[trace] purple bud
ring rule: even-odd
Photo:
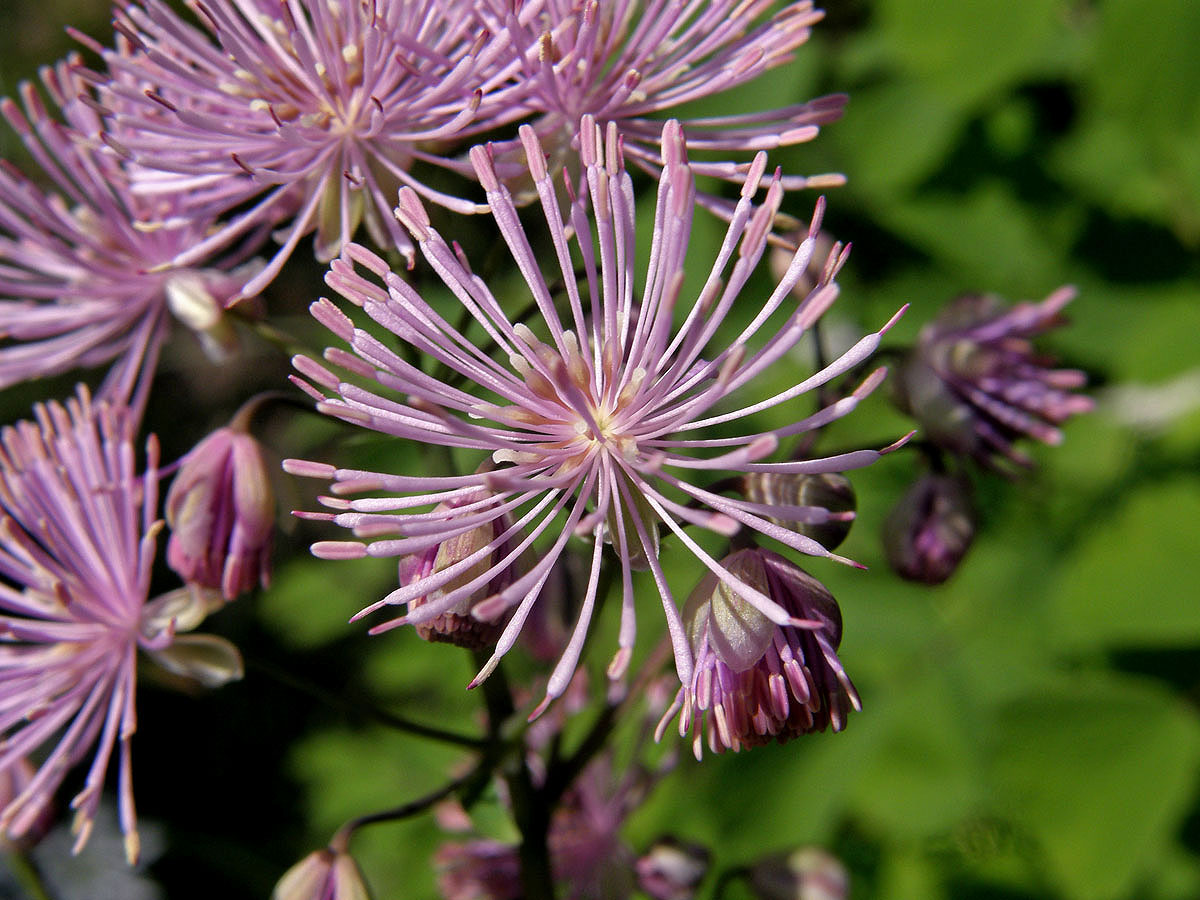
[[[741,478],[741,492],[750,502],[788,509],[788,515],[777,514],[766,517],[772,522],[815,540],[828,550],[837,548],[849,533],[855,517],[856,497],[849,479],[839,473],[806,474],[793,473],[755,472]]]
[[[171,486],[166,502],[166,517],[172,533],[167,548],[167,564],[188,583],[221,590],[228,601],[260,584],[267,587],[270,571],[270,554],[274,523],[274,499],[259,443],[249,435],[226,427],[213,432],[187,454]]]
[[[975,524],[968,483],[962,478],[945,475],[925,475],[912,486],[890,512],[884,524],[884,548],[889,564],[895,572],[905,579],[932,585],[942,584],[954,573],[969,548],[975,534]]]
[[[750,868],[749,881],[754,894],[760,900],[845,900],[849,895],[849,879],[845,866],[836,858],[820,848],[806,847],[784,854],[765,857]]]
[[[670,836],[658,839],[647,853],[638,859],[635,866],[640,889],[654,900],[692,900],[709,867],[710,854],[706,847],[690,842],[682,842]]]
[[[427,594],[409,601],[410,616],[422,608],[437,603],[456,591],[461,593],[460,599],[448,606],[443,602],[441,611],[429,618],[414,617],[414,625],[419,636],[428,641],[449,643],[470,649],[482,649],[494,645],[507,621],[505,616],[494,620],[475,617],[472,611],[478,602],[504,589],[515,579],[519,560],[504,566],[471,590],[468,586],[495,569],[514,547],[513,539],[500,537],[512,527],[512,518],[506,513],[494,513],[489,520],[487,505],[478,506],[487,496],[481,492],[438,505],[434,512],[446,515],[447,530],[453,530],[455,520],[467,515],[483,518],[482,524],[454,534],[422,552],[403,557],[399,564],[399,582],[402,587],[435,576],[476,556],[475,561],[465,565],[449,580]],[[457,508],[470,505],[476,507],[469,512],[457,513]]]

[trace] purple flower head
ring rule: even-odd
[[[128,858],[136,861],[139,846],[132,790],[130,740],[136,728],[136,650],[145,649],[171,671],[212,683],[240,674],[235,650],[217,637],[176,634],[196,625],[205,612],[185,598],[171,595],[146,603],[157,534],[157,443],[151,438],[147,445],[147,473],[134,474],[133,416],[125,406],[93,403],[83,388],[65,407],[55,404],[35,407],[37,422],[21,422],[0,432],[0,729],[3,733],[0,772],[16,773],[30,755],[39,760],[36,774],[0,813],[0,831],[17,837],[32,829],[69,768],[95,750],[83,789],[74,797],[76,850],[88,840],[111,756],[118,754],[118,810]]]
[[[369,900],[369,894],[361,871],[355,860],[347,852],[338,852],[331,848],[324,848],[310,854],[287,871],[277,884],[272,894],[272,900]]]
[[[955,572],[974,539],[976,523],[969,494],[969,484],[964,478],[947,475],[927,474],[918,480],[903,496],[889,514],[884,524],[884,548],[890,567],[904,579],[932,585],[942,584]]]
[[[1093,409],[1092,399],[1071,392],[1086,385],[1083,371],[1052,368],[1055,360],[1035,354],[1029,339],[1062,323],[1061,310],[1075,297],[1075,289],[1064,286],[1040,303],[1023,302],[1010,307],[993,296],[967,295],[958,298],[921,331],[917,345],[901,369],[895,382],[901,406],[919,420],[928,439],[949,451],[971,457],[998,470],[1008,462],[1029,468],[1034,462],[1012,444],[1024,435],[1051,444],[1060,444],[1063,435],[1057,427],[1073,415]]]
[[[809,39],[812,26],[825,15],[808,0],[792,3],[768,17],[772,0],[717,0],[683,3],[673,0],[612,3],[593,0],[552,0],[512,3],[505,0],[488,0],[481,14],[494,31],[506,27],[520,56],[520,102],[539,115],[533,126],[554,160],[562,160],[583,115],[591,115],[603,126],[614,122],[624,139],[626,156],[655,173],[665,165],[658,148],[664,115],[691,101],[715,95],[755,79],[765,71],[791,61],[795,50]],[[749,153],[811,140],[821,125],[839,118],[847,98],[837,94],[805,103],[766,110],[683,121],[691,150]],[[741,181],[750,168],[745,162],[692,163],[693,172]],[[817,183],[800,177],[783,179],[789,189]],[[843,181],[825,177],[822,186]]]
[[[778,625],[736,597],[727,583],[709,573],[696,586],[684,608],[684,619],[695,656],[694,673],[660,723],[660,733],[677,712],[681,737],[695,726],[693,749],[699,759],[705,729],[710,750],[715,753],[763,745],[773,739],[782,742],[813,731],[843,730],[849,710],[862,708],[857,693],[836,655],[842,628],[840,611],[834,598],[819,582],[784,557],[759,547],[735,551],[722,561],[727,570],[761,590],[788,611],[795,624]]]
[[[171,533],[167,548],[167,563],[186,583],[221,591],[227,601],[269,582],[271,549],[274,526],[275,503],[260,445],[251,435],[234,427],[223,427],[209,435],[186,454],[166,498],[166,517]]]
[[[322,261],[337,255],[362,222],[377,245],[394,245],[412,258],[412,243],[392,214],[398,185],[410,185],[428,199],[460,212],[481,212],[475,204],[436,192],[409,174],[414,161],[454,168],[455,164],[430,148],[436,142],[456,140],[521,114],[494,94],[507,80],[497,58],[506,39],[489,35],[480,28],[469,3],[434,0],[206,0],[192,4],[198,25],[181,18],[163,0],[137,0],[119,10],[115,24],[129,45],[103,54],[112,79],[102,91],[125,152],[142,165],[161,171],[142,185],[148,192],[185,193],[195,208],[219,214],[243,207],[225,226],[175,259],[184,264],[250,230],[290,222],[278,235],[283,245],[267,268],[245,286],[244,295],[253,296],[273,278],[304,235],[315,232],[315,253]]]
[[[214,270],[171,267],[172,259],[201,240],[210,222],[181,212],[178,197],[146,197],[136,192],[116,155],[88,138],[99,129],[99,119],[89,105],[76,98],[90,89],[75,71],[77,61],[72,60],[41,71],[43,83],[67,121],[51,116],[33,84],[20,85],[21,105],[8,98],[0,101],[0,112],[24,143],[51,189],[46,192],[8,163],[0,164],[0,333],[7,339],[0,349],[0,388],[79,367],[97,366],[115,360],[102,394],[130,396],[140,375],[152,369],[172,310],[200,333],[216,330],[227,298],[235,293],[244,276]],[[201,312],[206,297],[209,310]]]
[[[789,296],[794,279],[806,270],[813,243],[803,241],[786,276],[732,341],[718,332],[762,255],[784,188],[772,178],[761,207],[751,203],[765,167],[765,153],[757,156],[715,261],[702,263],[709,277],[696,296],[683,295],[685,260],[695,192],[680,125],[669,121],[662,134],[665,168],[659,188],[649,266],[643,290],[635,293],[635,210],[615,125],[603,141],[598,124],[585,118],[580,139],[582,172],[564,222],[539,141],[527,125],[520,130],[553,247],[549,274],[545,274],[485,146],[470,152],[493,215],[539,314],[515,324],[485,284],[430,224],[414,192],[402,191],[397,213],[411,230],[426,259],[471,316],[481,336],[464,335],[374,255],[354,245],[332,267],[327,283],[398,339],[455,374],[441,382],[415,367],[325,299],[313,305],[313,314],[351,348],[327,350],[327,360],[385,388],[384,394],[346,381],[312,359],[295,359],[304,386],[327,413],[395,437],[489,454],[495,470],[439,477],[354,471],[294,460],[285,464],[292,473],[332,479],[331,519],[370,540],[317,543],[312,552],[327,559],[412,554],[510,514],[514,523],[486,545],[445,570],[397,589],[362,614],[430,594],[490,555],[493,564],[469,582],[377,629],[426,621],[478,591],[539,538],[538,560],[509,586],[474,605],[471,615],[486,620],[512,614],[489,661],[472,684],[481,681],[513,644],[572,535],[592,540],[591,561],[576,626],[550,678],[545,703],[563,693],[574,671],[595,606],[605,544],[617,555],[622,597],[618,648],[609,675],[621,677],[635,638],[634,569],[648,569],[659,592],[683,683],[692,681],[692,651],[658,558],[660,532],[674,536],[748,605],[782,626],[793,617],[780,603],[732,574],[687,533],[690,525],[729,535],[746,526],[804,553],[832,557],[820,544],[767,519],[817,518],[812,509],[727,498],[692,482],[715,472],[821,473],[868,465],[880,452],[865,449],[823,459],[763,463],[781,441],[849,413],[884,375],[875,371],[854,394],[813,415],[771,431],[705,437],[706,430],[785,403],[857,366],[872,353],[890,322],[815,374],[771,396],[744,404],[731,399],[782,359],[838,295],[833,279],[846,255],[831,254],[822,283],[800,302]],[[452,515],[408,511],[473,494],[482,487],[488,499],[458,507]],[[344,499],[360,492],[400,493],[396,496]],[[561,279],[563,298],[557,304],[548,283]],[[493,551],[510,539],[516,546],[499,560]]]

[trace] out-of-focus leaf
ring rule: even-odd
[[[1136,680],[1116,676],[1086,674],[1047,683],[1039,691],[1002,706],[991,725],[996,797],[1007,802],[1015,819],[1040,843],[1050,875],[1067,897],[1083,900],[1111,900],[1127,896],[1137,879],[1153,872],[1192,797],[1200,755],[1200,726],[1194,714],[1163,690]]]
[[[929,93],[924,85],[911,79],[898,78],[856,91],[842,119],[819,139],[835,144],[842,171],[848,175],[853,190],[874,197],[888,198],[907,189],[927,176],[946,155],[962,123],[960,116]]]
[[[1200,533],[1200,479],[1178,478],[1161,483],[1143,485],[1115,509],[1106,509],[1099,526],[1064,560],[1056,587],[1052,594],[1062,639],[1075,643],[1114,646],[1194,646],[1200,643],[1200,603],[1183,601],[1200,597],[1200,572],[1195,565],[1196,535]]]
[[[277,571],[270,591],[264,592],[258,602],[259,615],[289,645],[298,649],[315,647],[341,637],[350,629],[366,630],[366,624],[349,624],[349,618],[387,592],[389,579],[395,582],[395,559],[365,559],[342,562],[314,559],[298,558]]]
[[[1029,0],[1019,3],[998,3],[993,0],[887,0],[878,4],[878,24],[897,61],[906,71],[918,75],[949,106],[965,105],[993,96],[1000,90],[1030,72],[1042,70],[1054,57],[1056,42],[1062,29],[1061,4],[1056,0]]]

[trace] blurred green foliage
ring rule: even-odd
[[[1160,388],[1200,368],[1200,53],[1200,5],[1191,0],[852,0],[832,4],[801,59],[733,100],[782,103],[834,90],[851,94],[847,114],[812,143],[773,156],[788,172],[844,171],[850,184],[830,194],[827,226],[855,245],[834,317],[874,328],[904,302],[913,306],[891,337],[903,342],[955,294],[973,290],[1035,300],[1068,281],[1080,287],[1070,326],[1046,341],[1068,364],[1088,369],[1101,402],[1096,413],[1069,426],[1064,447],[1037,449],[1040,470],[1016,486],[981,478],[982,533],[960,574],[934,591],[901,584],[886,572],[877,532],[889,504],[915,474],[915,460],[904,451],[855,476],[861,519],[842,552],[869,565],[868,573],[812,565],[842,604],[846,632],[841,654],[865,701],[846,732],[679,766],[629,823],[629,840],[639,850],[664,832],[712,844],[718,865],[735,865],[806,842],[821,842],[850,866],[854,900],[1194,900],[1200,892],[1200,427],[1196,395],[1149,426],[1131,420],[1112,392],[1130,384]],[[246,652],[298,667],[319,683],[341,664],[337,681],[416,718],[478,733],[468,659],[403,632],[367,639],[345,619],[386,591],[392,570],[386,564],[314,562],[295,549],[322,534],[307,525],[292,536],[274,587],[248,613]],[[223,896],[265,896],[273,876],[327,837],[347,817],[409,800],[439,785],[463,756],[336,715],[306,714],[290,722],[296,742],[275,747],[279,777],[305,818],[228,876]],[[437,830],[427,819],[366,831],[354,846],[379,898],[430,896]],[[68,44],[45,36],[46,19],[85,25],[102,37],[103,2],[46,5],[8,0],[2,72],[6,90]],[[829,436],[836,447],[889,440],[904,424],[876,398]],[[192,835],[195,866],[219,865],[219,815]],[[298,321],[317,287],[306,294],[293,283],[272,292],[270,309]],[[383,468],[420,465],[408,452],[363,443],[355,452]],[[172,899],[196,895],[169,850],[158,872]],[[329,435],[315,426],[280,451],[303,456]],[[139,779],[161,785],[151,753],[139,753]],[[645,615],[639,657],[648,653],[660,613]],[[669,573],[683,594],[697,573],[677,566]],[[721,229],[698,221],[696,243],[715,242]],[[813,198],[795,197],[789,211],[806,218]],[[603,663],[612,638],[600,634],[594,655]],[[252,703],[234,687],[223,702]]]

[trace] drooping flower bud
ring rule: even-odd
[[[42,792],[35,799],[36,808],[28,815],[23,816],[19,827],[11,822],[0,834],[0,851],[6,852],[26,850],[38,843],[52,825],[54,816],[50,793]],[[0,809],[6,808],[25,792],[35,777],[37,769],[25,758],[21,757],[0,769]]]
[[[818,581],[781,555],[757,547],[734,551],[721,562],[733,577],[765,594],[801,624],[777,625],[749,604],[713,573],[702,579],[685,604],[683,618],[695,657],[692,683],[684,686],[658,728],[660,735],[667,721],[678,711],[681,737],[698,721],[692,747],[699,757],[703,731],[712,753],[758,746],[775,739],[781,743],[801,734],[845,727],[848,710],[861,708],[859,697],[836,655],[842,627],[840,611],[834,598]]]
[[[766,517],[772,522],[817,541],[828,550],[833,550],[843,542],[853,523],[856,507],[856,497],[849,479],[839,473],[806,474],[763,472],[755,472],[740,478],[740,489],[747,500],[782,509],[792,509],[786,518],[777,514]]]
[[[954,573],[972,543],[975,532],[975,518],[969,495],[969,486],[961,477],[927,474],[917,481],[898,502],[885,520],[883,533],[885,554],[892,569],[904,579],[932,585],[942,584]]]
[[[710,853],[704,846],[690,842],[682,842],[670,836],[658,839],[647,852],[636,861],[635,868],[640,889],[654,900],[692,900],[709,867]]]
[[[287,871],[277,884],[272,895],[272,900],[369,900],[369,894],[362,874],[357,864],[347,852],[335,852],[332,848],[324,848],[310,854]]]
[[[784,854],[768,856],[754,864],[750,869],[749,882],[754,895],[761,900],[845,900],[849,895],[849,878],[845,866],[835,857],[820,848],[806,847]]]
[[[270,571],[270,554],[274,524],[274,499],[259,443],[247,433],[226,426],[210,434],[186,455],[172,484],[166,500],[166,518],[172,533],[167,548],[167,564],[189,584],[220,589],[228,601],[258,585],[268,586]]]
[[[1084,386],[1087,377],[1082,371],[1051,368],[1055,360],[1035,354],[1029,339],[1062,323],[1061,310],[1075,295],[1074,288],[1061,288],[1040,303],[1020,303],[1010,308],[994,297],[977,295],[960,296],[922,330],[916,347],[909,354],[893,381],[899,406],[919,421],[927,439],[947,450],[1001,470],[1005,461],[1029,468],[1034,462],[1012,444],[1023,435],[1050,444],[1061,443],[1062,435],[1057,427],[1071,416],[1093,409],[1092,399],[1071,392]]]
[[[513,526],[511,517],[505,513],[486,519],[486,493],[476,492],[452,502],[440,503],[433,513],[444,515],[448,524],[467,513],[456,512],[467,505],[474,507],[470,515],[483,515],[485,520],[477,526],[453,535],[421,552],[404,557],[399,562],[399,582],[402,587],[437,574],[465,561],[479,551],[492,548],[440,587],[409,602],[409,611],[418,635],[427,641],[449,643],[470,649],[482,649],[494,645],[505,624],[505,619],[489,620],[475,617],[471,611],[478,602],[501,591],[514,581],[519,573],[516,562],[498,569],[493,576],[447,609],[428,619],[413,615],[416,611],[469,584],[496,567],[513,549],[515,541],[500,537]]]

